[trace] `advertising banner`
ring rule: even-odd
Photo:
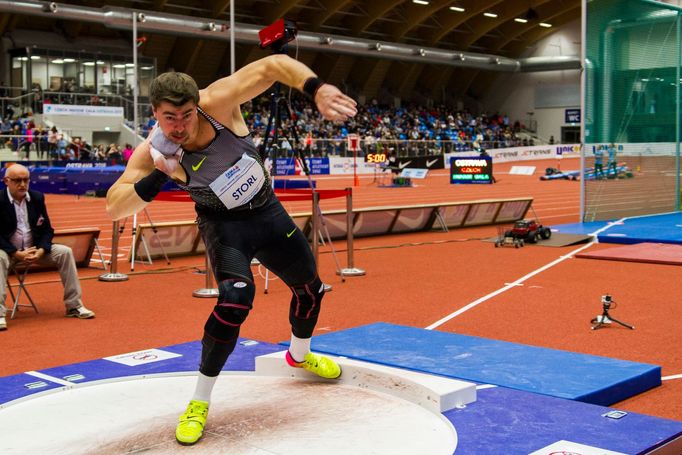
[[[122,117],[124,113],[123,107],[107,106],[77,105],[49,104],[44,104],[44,115],[75,115],[79,116],[83,115],[98,116],[117,116]]]

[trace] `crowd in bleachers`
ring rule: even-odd
[[[290,118],[280,115],[279,146],[285,149],[291,146],[284,138],[290,138],[294,129],[300,141],[317,157],[344,153],[347,135],[358,134],[366,151],[384,146],[395,149],[399,154],[437,154],[445,152],[500,148],[534,144],[516,136],[522,127],[518,121],[513,122],[504,114],[474,114],[466,109],[460,111],[441,106],[429,108],[413,105],[402,107],[393,107],[382,105],[375,100],[365,105],[359,105],[357,116],[345,122],[330,122],[322,119],[312,102],[297,95],[280,103],[282,110],[287,100],[294,115]],[[133,151],[130,145],[104,144],[91,145],[79,138],[68,138],[54,127],[50,128],[35,124],[31,115],[25,113],[13,118],[11,111],[3,120],[0,129],[6,147],[21,153],[27,159],[33,151],[37,159],[72,160],[106,160],[124,163]],[[271,97],[263,96],[244,105],[244,117],[258,144],[263,141],[271,111]],[[146,136],[154,123],[153,117],[148,117],[141,123],[141,133]]]
[[[28,160],[34,159],[43,160],[84,161],[108,161],[114,163],[121,163],[127,161],[133,150],[129,143],[122,147],[114,143],[91,145],[80,137],[69,138],[55,126],[51,128],[41,124],[36,124],[32,116],[27,113],[15,118],[5,117],[0,124],[0,133],[4,147],[16,153],[20,158]]]
[[[323,120],[314,108],[312,103],[295,96],[290,105],[296,120],[282,119],[279,136],[289,136],[293,126],[299,138],[310,137],[320,145],[326,142],[332,142],[332,147],[322,147],[322,153],[334,149],[333,144],[345,141],[348,134],[358,134],[366,146],[382,142],[431,141],[436,150],[441,150],[444,143],[449,143],[454,151],[482,148],[503,148],[530,144],[517,136],[522,126],[518,121],[512,123],[508,116],[496,113],[475,115],[467,110],[457,111],[444,106],[429,108],[413,105],[398,108],[380,105],[375,99],[367,105],[359,105],[357,116],[344,123],[336,123]],[[267,128],[271,107],[270,97],[260,97],[245,107],[244,114],[248,125],[258,140],[262,140]]]

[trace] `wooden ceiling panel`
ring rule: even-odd
[[[429,5],[419,5],[408,0],[241,0],[234,4],[236,22],[263,27],[282,17],[298,22],[301,32],[314,32],[445,49],[449,51],[466,51],[500,55],[517,58],[544,37],[557,31],[562,25],[580,19],[581,0],[431,0]],[[445,92],[475,95],[484,91],[495,73],[483,77],[484,72],[441,65],[393,61],[387,62],[363,56],[306,51],[300,54],[322,77],[338,85],[346,85],[359,91],[364,87],[375,92],[380,88],[406,100],[413,94],[443,92],[438,84],[445,85]],[[142,55],[155,58],[160,72],[170,68],[191,72],[201,81],[212,81],[229,73],[229,43],[215,43],[187,37],[146,33],[148,40],[139,50]],[[0,18],[0,32],[6,36],[16,29],[51,31],[71,39],[106,38],[126,43],[132,39],[130,31],[111,29],[98,24],[4,13]],[[230,0],[155,0],[141,3],[128,0],[66,0],[59,3],[98,8],[107,6],[148,10],[229,21]],[[238,68],[269,53],[251,44],[237,43],[236,63]],[[514,21],[514,17],[524,16],[530,7],[538,14],[538,19],[521,24]],[[550,22],[554,27],[548,29],[538,27],[538,21]],[[499,16],[493,19],[482,16],[484,12],[495,12]],[[463,12],[449,10],[450,5],[464,8]]]

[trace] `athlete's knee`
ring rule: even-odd
[[[320,306],[324,293],[324,286],[318,276],[313,281],[300,285],[290,286],[293,294],[290,309],[290,318],[302,319],[304,320],[317,318],[320,310]]]
[[[246,319],[252,307],[252,303],[255,295],[255,287],[253,282],[249,280],[240,278],[238,279],[228,279],[224,280],[219,283],[219,295],[218,302],[208,320],[205,327],[205,332],[210,336],[218,341],[227,342],[233,341],[238,335],[240,326]]]

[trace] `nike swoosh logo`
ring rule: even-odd
[[[410,161],[403,163],[399,163],[399,169],[402,169],[409,165],[411,163],[411,159]]]
[[[287,238],[290,238],[295,232],[297,228],[294,228],[292,231],[286,234]]]
[[[192,165],[192,170],[196,172],[200,168],[204,161],[207,157],[208,156],[204,156],[200,161],[200,162],[195,165]]]
[[[426,166],[427,168],[430,167],[438,161],[438,159],[433,159],[435,160],[427,160],[426,162]]]

